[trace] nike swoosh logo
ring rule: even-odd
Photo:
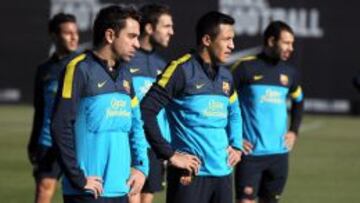
[[[206,84],[197,84],[196,87],[196,89],[200,89]]]
[[[139,71],[139,68],[130,68],[130,73],[135,73]]]
[[[260,80],[263,78],[263,75],[255,75],[254,78],[255,81]]]
[[[101,88],[106,84],[107,80],[104,81],[99,83],[97,83],[97,87],[100,88]]]

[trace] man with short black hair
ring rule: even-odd
[[[237,165],[235,175],[236,197],[238,203],[254,203],[258,197],[260,202],[265,203],[271,203],[278,202],[280,198],[286,182],[288,174],[288,154],[294,146],[298,133],[301,122],[303,105],[303,94],[298,73],[294,67],[286,62],[290,57],[294,49],[293,45],[294,41],[294,34],[291,28],[283,22],[279,21],[275,21],[270,23],[264,32],[264,47],[262,52],[256,56],[245,57],[236,62],[232,67],[235,84],[240,100],[244,126],[244,155],[241,163]],[[287,103],[286,101],[289,96],[292,100],[290,126],[288,130],[287,123],[288,119],[287,114]]]
[[[242,130],[241,115],[236,92],[234,88],[231,73],[222,65],[228,58],[234,48],[234,19],[227,15],[213,10],[200,18],[196,27],[197,41],[197,50],[186,54],[178,59],[172,61],[158,78],[141,103],[142,116],[145,123],[144,127],[148,141],[157,155],[169,161],[167,177],[167,203],[232,203],[232,167],[240,161],[242,145]],[[165,106],[171,129],[171,143],[167,142],[162,136],[156,117]]]
[[[150,88],[158,75],[162,72],[166,65],[166,61],[156,52],[159,49],[168,47],[171,38],[174,33],[172,17],[169,7],[164,5],[152,4],[148,4],[140,8],[141,17],[140,26],[140,35],[139,40],[140,44],[140,48],[130,62],[124,64],[129,70],[132,75],[135,92],[140,102]],[[151,203],[154,197],[154,193],[162,190],[163,188],[164,167],[163,160],[157,158],[153,151],[150,148],[148,153],[150,165],[149,174],[142,191],[141,195],[131,196],[130,201],[131,203],[135,203],[139,202],[144,203]],[[166,118],[165,111],[161,111],[157,117],[160,128],[167,141],[170,141],[169,125]]]
[[[58,102],[54,115],[52,129],[56,144],[59,149],[60,159],[65,175],[63,183],[64,203],[90,202],[103,203],[107,202],[122,203],[128,202],[128,195],[135,195],[140,192],[148,172],[148,162],[146,144],[140,116],[140,108],[131,83],[132,79],[128,70],[118,65],[120,61],[129,61],[134,55],[139,45],[138,37],[140,32],[139,27],[140,16],[135,9],[116,6],[109,6],[100,10],[94,22],[93,37],[94,49],[83,53],[77,56],[68,63],[63,79],[61,90],[58,95]]]
[[[53,145],[53,140],[50,131],[51,119],[55,97],[58,89],[58,81],[60,78],[60,74],[64,69],[66,64],[77,49],[79,40],[78,28],[76,22],[76,18],[70,14],[59,13],[52,17],[48,25],[48,32],[55,46],[55,53],[44,63],[39,66],[36,73],[34,91],[34,106],[35,110],[31,135],[28,145],[28,156],[34,168],[34,174],[36,185],[35,202],[40,203],[50,203],[53,197],[56,187],[57,181],[60,177],[61,173],[60,166],[58,165],[56,152]]]

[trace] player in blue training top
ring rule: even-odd
[[[29,158],[34,167],[34,174],[36,185],[35,202],[40,203],[47,203],[51,201],[55,191],[57,181],[61,174],[60,166],[57,161],[57,156],[53,146],[53,142],[50,130],[51,119],[55,97],[58,89],[58,82],[61,73],[64,69],[66,64],[78,48],[79,36],[75,16],[68,14],[60,13],[52,17],[52,18],[49,22],[48,28],[50,36],[55,46],[55,53],[44,63],[39,66],[35,77],[34,96],[34,104],[35,110],[32,131],[28,146],[28,152]]]
[[[157,50],[159,48],[164,48],[168,47],[171,38],[174,33],[173,28],[172,16],[168,7],[164,5],[148,4],[140,8],[141,17],[140,28],[140,35],[139,39],[140,43],[140,48],[130,62],[124,64],[129,70],[132,75],[134,89],[137,97],[141,102],[141,100],[150,88],[158,75],[162,72],[166,65],[166,62],[158,55]],[[164,167],[163,160],[157,158],[153,151],[150,148],[148,153],[150,165],[149,174],[142,191],[141,195],[131,196],[130,203],[135,203],[139,202],[144,203],[151,203],[154,197],[154,193],[162,190],[163,188]],[[161,111],[158,116],[158,122],[163,135],[167,141],[170,141],[170,136],[169,127],[166,116],[165,111]]]
[[[144,183],[148,170],[147,148],[140,115],[139,103],[135,95],[131,82],[131,76],[127,69],[119,66],[120,60],[129,61],[139,46],[138,36],[140,32],[139,25],[139,16],[137,11],[131,8],[125,8],[117,6],[110,6],[100,10],[94,22],[93,35],[94,50],[86,52],[75,57],[67,65],[53,120],[52,130],[56,144],[60,151],[59,155],[65,174],[63,185],[64,202],[68,203],[79,202],[127,202],[128,196],[139,193]]]
[[[302,117],[303,99],[303,93],[301,88],[298,74],[294,67],[286,62],[293,52],[294,34],[291,28],[283,22],[275,21],[270,24],[266,29],[264,33],[264,49],[259,55],[241,59],[232,67],[235,84],[239,95],[244,125],[244,149],[246,153],[242,161],[236,168],[236,196],[238,203],[250,203],[255,202],[256,198],[259,198],[259,202],[269,203],[278,202],[285,185],[288,173],[288,154],[293,147],[297,138],[298,132]],[[287,97],[292,98],[290,128],[287,127],[288,116],[287,115]]]
[[[167,203],[232,203],[232,167],[240,160],[242,145],[242,128],[241,115],[237,95],[234,87],[231,72],[221,65],[230,55],[234,47],[233,39],[234,35],[234,19],[227,15],[214,11],[203,15],[198,22],[196,29],[198,49],[172,61],[165,69],[141,103],[142,116],[145,123],[144,127],[148,141],[157,155],[168,160],[170,164],[167,175]],[[162,137],[156,118],[157,113],[166,106],[171,132],[171,144]]]

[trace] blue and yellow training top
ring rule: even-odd
[[[60,59],[55,53],[44,63],[40,65],[37,69],[35,79],[34,92],[33,96],[34,96],[33,104],[34,106],[34,115],[33,124],[30,141],[29,142],[29,150],[35,150],[40,145],[46,147],[53,147],[53,142],[52,137],[50,132],[51,118],[52,116],[54,103],[58,89],[58,85],[61,74],[69,60],[78,53],[75,52],[65,57]]]
[[[107,64],[91,52],[85,52],[69,62],[63,79],[61,91],[59,91],[58,102],[54,115],[52,129],[55,140],[60,152],[60,158],[65,174],[63,181],[63,194],[68,195],[84,195],[89,193],[83,190],[87,176],[98,176],[102,178],[103,184],[103,197],[113,197],[127,195],[129,188],[126,183],[130,175],[131,165],[147,175],[148,173],[148,162],[145,138],[141,122],[139,103],[133,91],[130,73],[124,68],[119,67],[111,71],[107,68]]]
[[[203,176],[224,176],[230,174],[232,169],[228,164],[228,157],[227,148],[231,146],[238,149],[242,149],[242,126],[241,115],[236,91],[234,91],[233,80],[230,71],[219,65],[212,66],[204,62],[197,53],[189,53],[176,60],[173,61],[168,65],[152,87],[141,103],[141,109],[144,122],[144,127],[148,141],[158,156],[168,160],[173,155],[175,151],[184,152],[199,157],[202,163],[198,175]],[[156,115],[164,106],[167,112],[170,126],[171,136],[171,143],[168,143],[162,136],[158,125],[156,121]]]
[[[303,92],[300,83],[298,74],[295,68],[284,61],[271,59],[263,53],[256,56],[246,57],[240,60],[232,66],[232,70],[235,83],[239,97],[244,126],[244,139],[250,142],[254,147],[251,155],[265,155],[287,153],[288,149],[285,145],[285,141],[284,137],[288,130],[287,124],[288,120],[287,113],[287,98],[290,97],[292,101],[291,110],[291,117],[289,130],[297,134],[301,122],[303,102]]]
[[[123,64],[129,71],[132,75],[133,84],[136,96],[141,101],[152,85],[155,81],[158,75],[162,73],[163,70],[166,66],[166,62],[159,56],[155,50],[151,51],[148,51],[140,48],[130,62]],[[157,117],[158,123],[161,130],[161,133],[168,142],[170,142],[170,132],[169,125],[166,114],[165,109],[159,112]]]

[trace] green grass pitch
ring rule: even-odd
[[[344,116],[314,116],[306,115],[304,119],[301,136],[296,145],[295,150],[291,153],[290,164],[290,174],[286,189],[282,198],[282,202],[287,203],[319,203],[360,202],[360,118]],[[29,106],[12,106],[6,105],[0,107],[0,202],[12,203],[13,202],[33,202],[34,183],[31,173],[31,167],[27,159],[26,152],[26,147],[31,128],[33,109]],[[155,203],[159,203],[164,202],[164,193],[158,193]],[[61,202],[61,194],[58,190],[54,202]]]

